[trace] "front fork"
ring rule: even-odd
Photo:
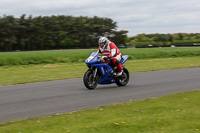
[[[97,73],[97,68],[96,66],[93,72],[93,76],[95,80]],[[91,68],[93,71],[93,66]]]

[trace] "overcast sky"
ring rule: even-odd
[[[129,30],[128,36],[130,37],[142,33],[176,33],[180,32],[191,33],[200,33],[200,0],[0,0],[0,15],[12,15],[18,17],[23,14],[35,16],[67,15],[78,16],[87,16],[92,17],[94,16],[111,18],[113,21],[117,22],[118,28],[120,30]]]

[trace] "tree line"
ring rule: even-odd
[[[81,16],[77,17],[61,15],[55,16],[54,15],[50,16],[43,16],[33,17],[32,15],[26,16],[25,14],[16,19],[14,16],[9,16],[3,15],[5,16],[0,17],[0,51],[26,50],[38,50],[55,49],[78,48],[83,48],[98,47],[98,40],[100,36],[106,36],[118,45],[125,43],[127,39],[127,35],[128,31],[122,30],[117,30],[117,23],[112,20],[113,19],[107,18],[101,18],[96,16],[92,17],[87,17]]]
[[[155,33],[157,34],[139,34],[133,37],[129,38],[128,43],[129,45],[137,47],[157,46],[162,46],[179,45],[183,45],[181,46],[187,45],[191,45],[193,43],[200,43],[200,33],[183,33],[165,34],[161,34]]]

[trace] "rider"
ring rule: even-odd
[[[108,64],[109,60],[110,59],[115,66],[117,66],[118,71],[117,76],[121,76],[123,71],[122,65],[121,65],[120,61],[122,57],[122,56],[119,50],[116,45],[105,37],[100,37],[99,41],[99,45],[98,52],[104,55],[104,58],[103,58]]]

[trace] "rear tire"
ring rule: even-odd
[[[129,81],[129,73],[127,69],[125,68],[123,68],[123,72],[121,76],[120,76],[116,79],[115,80],[117,85],[120,86],[126,86]]]
[[[97,74],[95,79],[94,80],[93,71],[95,70],[88,69],[85,73],[83,79],[84,84],[86,87],[87,88],[90,90],[91,90],[95,89],[98,83],[98,74]]]

